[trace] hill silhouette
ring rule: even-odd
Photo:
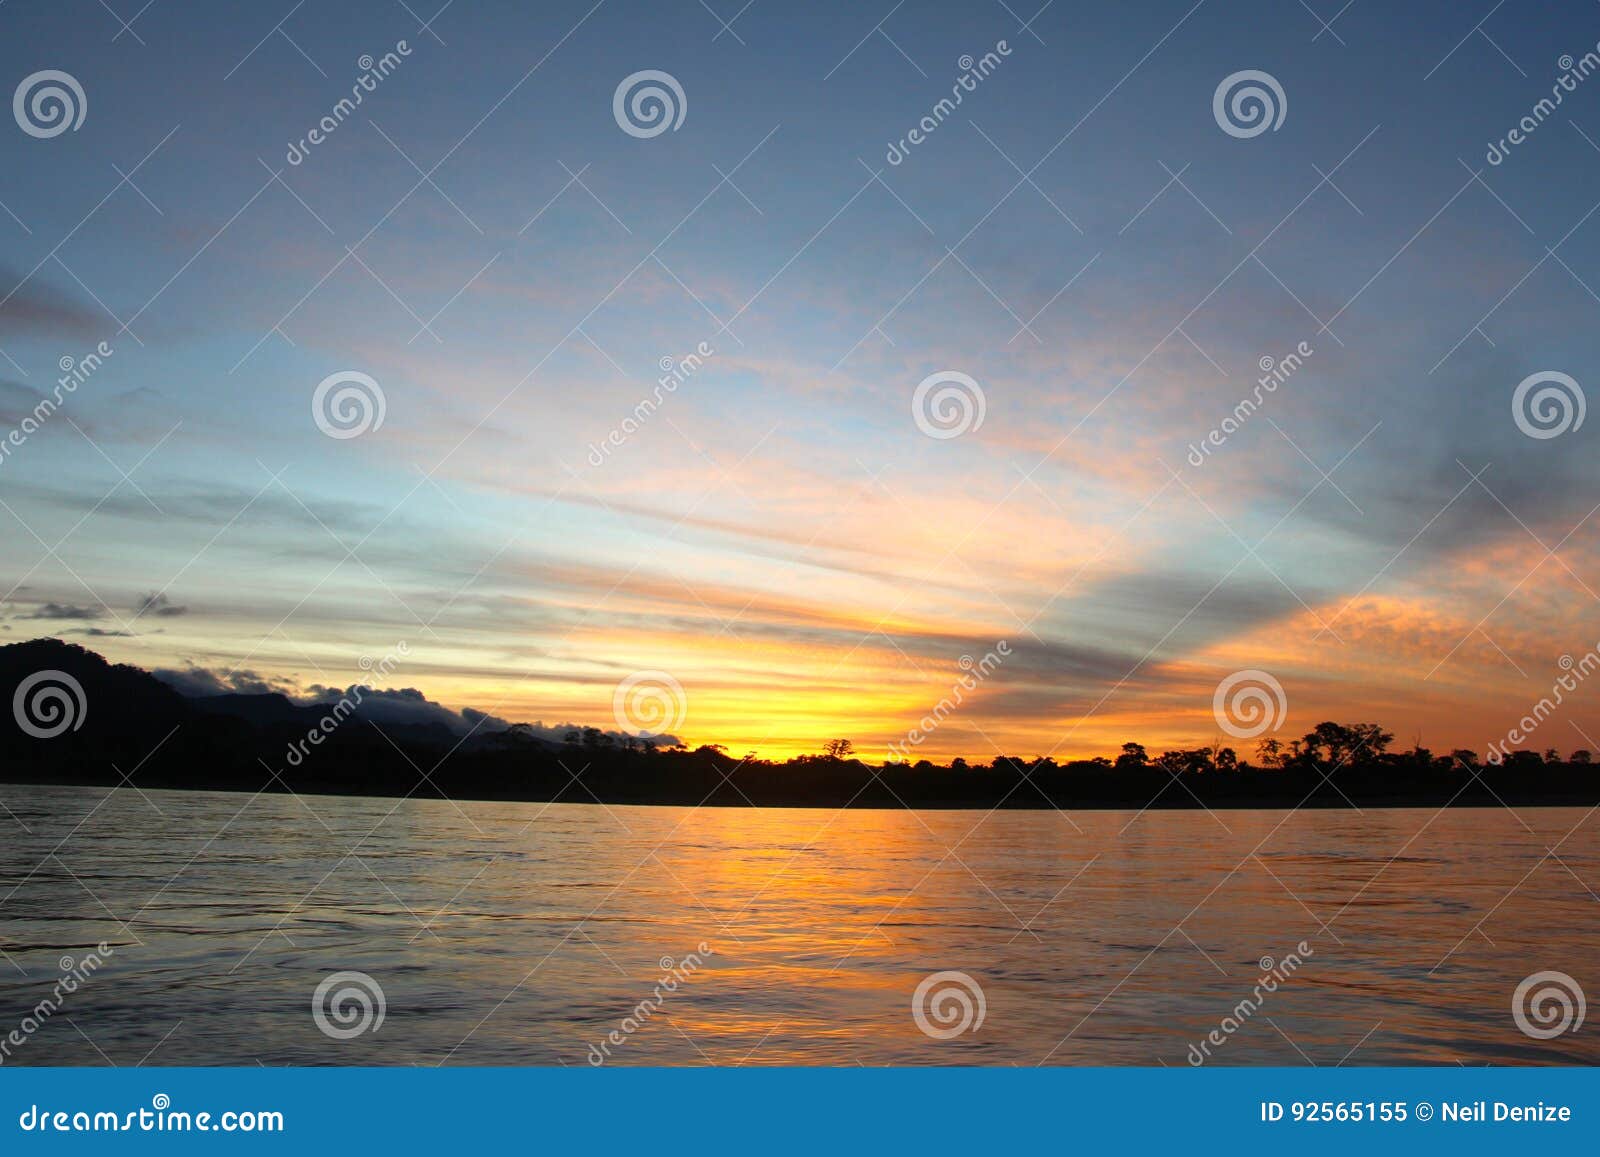
[[[0,647],[0,782],[436,798],[727,806],[986,808],[1187,808],[1403,806],[1588,806],[1600,804],[1600,772],[1582,751],[1564,760],[1518,751],[1497,765],[1480,766],[1474,753],[1389,752],[1390,735],[1375,725],[1323,723],[1298,741],[1263,743],[1264,765],[1256,766],[1227,748],[1168,751],[1152,758],[1138,743],[1126,743],[1116,757],[1074,761],[998,756],[981,763],[869,763],[854,757],[848,740],[831,740],[824,754],[778,762],[731,756],[719,745],[666,747],[589,727],[560,732],[473,715],[470,729],[394,718],[397,700],[434,707],[416,693],[353,687],[306,704],[275,690],[185,695],[152,674],[58,639],[39,639]]]

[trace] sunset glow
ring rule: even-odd
[[[1288,127],[1246,141],[1218,129],[1209,99],[1218,79],[1251,54],[1213,22],[1183,22],[1135,86],[1112,88],[1149,39],[1136,20],[1078,30],[1100,45],[1089,68],[1064,72],[997,7],[902,30],[916,59],[942,62],[1009,36],[1004,58],[923,146],[885,158],[948,83],[874,84],[873,68],[731,55],[674,17],[647,14],[607,33],[607,60],[664,53],[693,81],[682,126],[647,139],[618,129],[589,28],[531,73],[513,30],[464,24],[448,52],[396,10],[391,40],[412,36],[394,71],[320,144],[286,154],[283,124],[317,125],[343,80],[286,86],[258,60],[243,61],[207,112],[187,107],[187,80],[106,60],[94,100],[119,111],[49,143],[53,179],[4,189],[19,222],[0,271],[0,393],[9,426],[34,408],[67,359],[112,349],[55,419],[3,461],[4,630],[11,641],[54,633],[151,669],[203,668],[223,685],[345,686],[404,641],[389,684],[506,720],[613,727],[616,687],[635,672],[666,672],[683,690],[677,738],[783,758],[840,736],[882,759],[1001,641],[1011,655],[916,747],[919,758],[1113,754],[1122,741],[1189,747],[1216,739],[1211,693],[1231,671],[1265,668],[1285,687],[1289,736],[1325,718],[1380,719],[1406,743],[1482,749],[1571,656],[1600,642],[1592,424],[1557,439],[1529,438],[1513,421],[1513,389],[1531,373],[1595,365],[1596,300],[1579,274],[1596,255],[1589,195],[1547,169],[1588,166],[1590,146],[1570,127],[1544,129],[1545,169],[1508,158],[1484,185],[1470,174],[1503,102],[1470,66],[1446,67],[1401,102],[1324,77],[1304,43]],[[383,393],[383,420],[357,437],[327,437],[312,415],[319,381],[365,374]],[[915,410],[919,382],[956,373],[977,385],[983,410],[958,437],[929,436]],[[320,32],[332,74],[370,48],[372,27],[332,11]],[[1598,716],[1584,703],[1552,743],[1578,747]],[[1394,31],[1427,57],[1438,38],[1420,24]],[[109,156],[138,183],[115,189]]]

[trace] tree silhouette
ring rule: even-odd
[[[1133,742],[1127,742],[1122,745],[1120,754],[1115,761],[1115,768],[1126,770],[1145,767],[1150,762],[1146,750],[1143,745]]]
[[[819,753],[772,761],[750,751],[740,760],[720,744],[687,745],[574,724],[474,724],[467,736],[437,722],[342,727],[263,787],[262,765],[322,723],[327,702],[299,703],[282,694],[201,692],[187,697],[148,672],[110,664],[94,653],[53,639],[0,646],[0,705],[41,670],[67,673],[95,706],[83,726],[46,739],[30,733],[16,714],[0,708],[0,783],[117,786],[107,768],[137,766],[141,787],[410,797],[418,791],[410,767],[430,766],[429,791],[449,798],[677,805],[820,807],[1288,807],[1316,798],[1317,805],[1474,806],[1505,803],[1562,806],[1600,802],[1593,752],[1579,749],[1562,762],[1548,750],[1495,748],[1492,759],[1465,748],[1437,756],[1420,744],[1404,754],[1387,752],[1392,736],[1376,724],[1321,722],[1300,740],[1263,739],[1248,764],[1217,735],[1208,747],[1166,749],[1154,762],[1142,744],[1127,742],[1109,757],[994,756],[987,766],[962,760],[892,759],[879,769],[864,766],[849,739],[830,739]],[[573,770],[585,769],[581,795],[571,791]],[[1338,787],[1329,784],[1331,768],[1340,768]],[[1165,791],[1179,775],[1185,791]]]
[[[1156,766],[1171,774],[1200,774],[1212,771],[1216,768],[1212,761],[1210,748],[1203,747],[1190,750],[1175,750],[1165,752],[1154,761]]]
[[[1342,765],[1354,759],[1358,754],[1367,759],[1383,754],[1394,736],[1375,724],[1359,723],[1343,725],[1328,720],[1320,723],[1300,740],[1299,755],[1312,760],[1324,759],[1335,765]]]

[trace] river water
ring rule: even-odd
[[[1600,813],[1577,809],[1072,812],[924,812],[658,808],[305,797],[0,785],[0,819],[0,1059],[8,1064],[877,1064],[1038,1065],[1600,1063],[1600,1023],[1544,1039],[1522,1030],[1560,1026],[1559,1000],[1533,1000],[1534,1015],[1514,1015],[1517,985],[1532,974],[1555,971],[1600,994]],[[1530,989],[1568,995],[1575,1027],[1576,993],[1546,978]]]

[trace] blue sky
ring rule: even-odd
[[[681,733],[778,753],[849,733],[869,752],[901,738],[979,655],[1007,639],[1015,654],[925,746],[928,753],[1088,754],[1128,737],[1197,744],[1216,734],[1211,691],[1233,670],[1265,669],[1286,689],[1290,734],[1329,715],[1376,719],[1438,747],[1485,747],[1600,636],[1594,591],[1595,426],[1533,439],[1513,421],[1512,392],[1531,373],[1562,372],[1590,391],[1600,308],[1600,80],[1583,81],[1496,165],[1484,157],[1600,38],[1600,10],[1585,4],[1518,6],[1163,3],[1111,6],[968,4],[456,4],[151,5],[13,1],[0,9],[0,74],[10,89],[44,68],[71,73],[88,100],[82,127],[46,138],[0,130],[0,423],[10,431],[52,387],[59,361],[110,343],[106,364],[0,464],[6,637],[71,633],[121,660],[307,685],[359,679],[361,661],[409,644],[395,683],[510,718],[610,722],[617,683],[636,671],[668,673],[681,689]],[[966,373],[984,394],[984,423],[954,438],[929,438],[912,418],[912,391],[939,370]],[[355,438],[328,438],[310,413],[317,383],[350,370],[380,383],[384,424]],[[686,95],[681,127],[641,139],[613,119],[621,80],[647,68],[671,74]],[[1278,129],[1237,138],[1214,119],[1213,92],[1242,69],[1274,76],[1287,103]],[[1304,344],[1314,352],[1198,467],[1186,456],[1252,392],[1261,362]],[[595,467],[588,455],[652,393],[662,358],[681,359],[703,342],[715,351]],[[400,40],[409,53],[300,164],[285,155]],[[1001,40],[999,64],[898,165],[884,156]],[[1551,745],[1584,746],[1598,716],[1579,702]],[[138,610],[157,591],[170,613]]]

